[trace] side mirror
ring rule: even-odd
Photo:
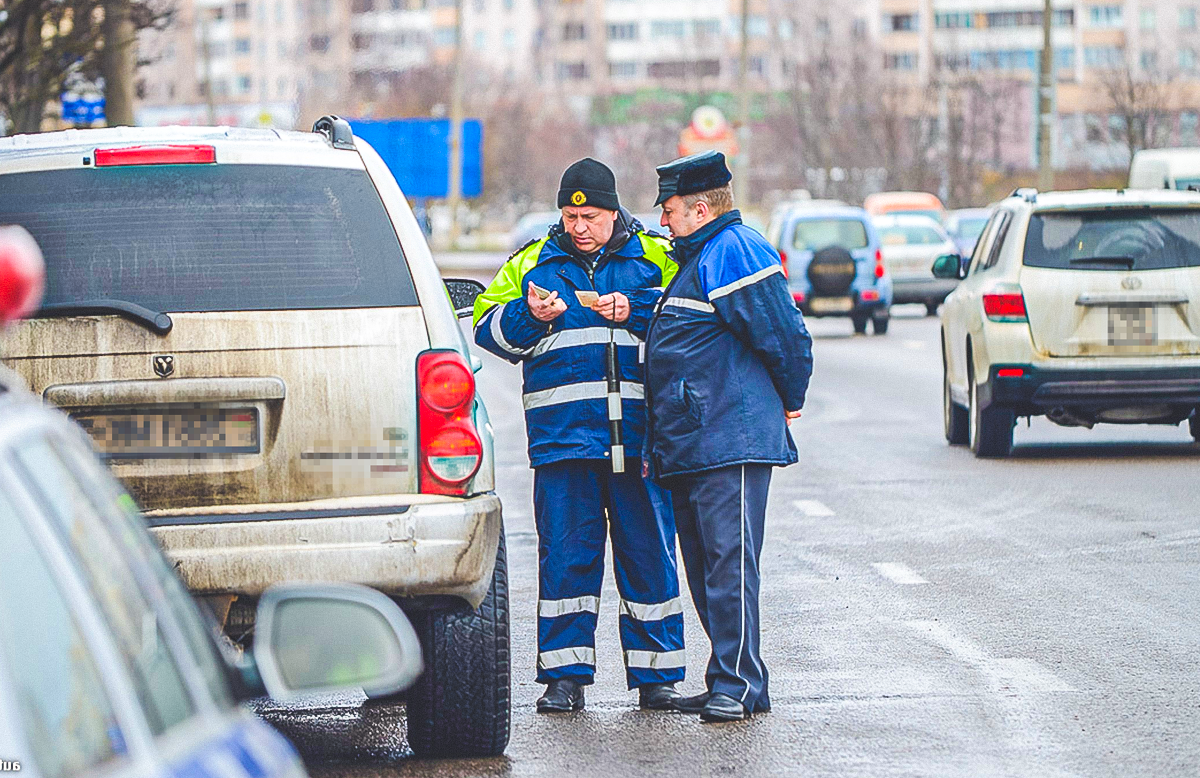
[[[253,657],[263,689],[273,698],[285,701],[299,696],[359,689],[370,696],[390,695],[407,689],[417,680],[423,669],[419,640],[403,611],[384,594],[366,587],[348,584],[284,584],[270,587],[261,597],[257,608]]]
[[[486,288],[482,283],[469,279],[448,279],[444,281],[457,317],[464,318],[472,314],[475,301],[477,297],[485,292]]]
[[[942,279],[960,280],[965,277],[963,258],[957,254],[946,254],[938,257],[933,263],[932,270],[934,277]]]

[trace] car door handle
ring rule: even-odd
[[[1145,293],[1082,293],[1076,301],[1076,305],[1085,306],[1157,305],[1187,304],[1190,300],[1186,294],[1174,292],[1147,292]]]

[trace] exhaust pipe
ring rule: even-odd
[[[1050,409],[1046,415],[1049,420],[1058,425],[1066,427],[1083,427],[1091,430],[1095,425],[1095,421],[1092,419],[1084,418],[1061,406]]]

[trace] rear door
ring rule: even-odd
[[[1200,208],[1135,208],[1034,213],[1028,229],[1020,278],[1035,347],[1052,357],[1106,356],[1133,357],[1200,354]]]
[[[399,494],[417,491],[416,468],[408,463],[416,429],[415,357],[430,341],[399,240],[357,153],[329,151],[342,162],[301,165],[225,164],[214,164],[145,165],[16,173],[0,177],[0,223],[21,223],[37,238],[47,259],[48,277],[45,310],[73,314],[24,322],[9,332],[5,357],[33,388],[77,418],[144,509],[296,503],[325,498]]]

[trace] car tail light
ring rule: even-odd
[[[460,353],[452,351],[429,351],[421,354],[417,362],[417,380],[419,415],[420,475],[420,491],[424,493],[463,496],[467,482],[475,475],[482,463],[483,444],[473,421],[475,390],[474,375]]]
[[[211,164],[216,162],[215,147],[208,145],[186,144],[175,144],[171,145],[150,145],[115,148],[96,149],[94,156],[96,167],[170,164]]]
[[[806,297],[804,293],[799,291],[793,291],[792,294],[794,301],[797,305],[802,305],[805,301]]]
[[[885,275],[886,270],[881,249],[877,249],[875,253],[875,267],[874,271],[876,279],[881,279]]]
[[[996,373],[997,376],[1003,378],[1019,378],[1024,376],[1025,372],[1023,368],[999,368]]]
[[[779,252],[784,275],[786,279],[789,277],[788,266],[788,260],[787,253],[782,250]]]
[[[1027,321],[1027,313],[1022,293],[1019,289],[998,289],[983,295],[983,304],[986,316],[990,321],[1005,322],[1022,322]]]
[[[35,240],[24,228],[17,226],[0,228],[0,325],[5,323],[31,315],[41,304],[45,280],[45,272],[42,254]]]
[[[878,302],[881,296],[877,290],[869,289],[863,291],[860,296],[860,300],[863,302]]]

